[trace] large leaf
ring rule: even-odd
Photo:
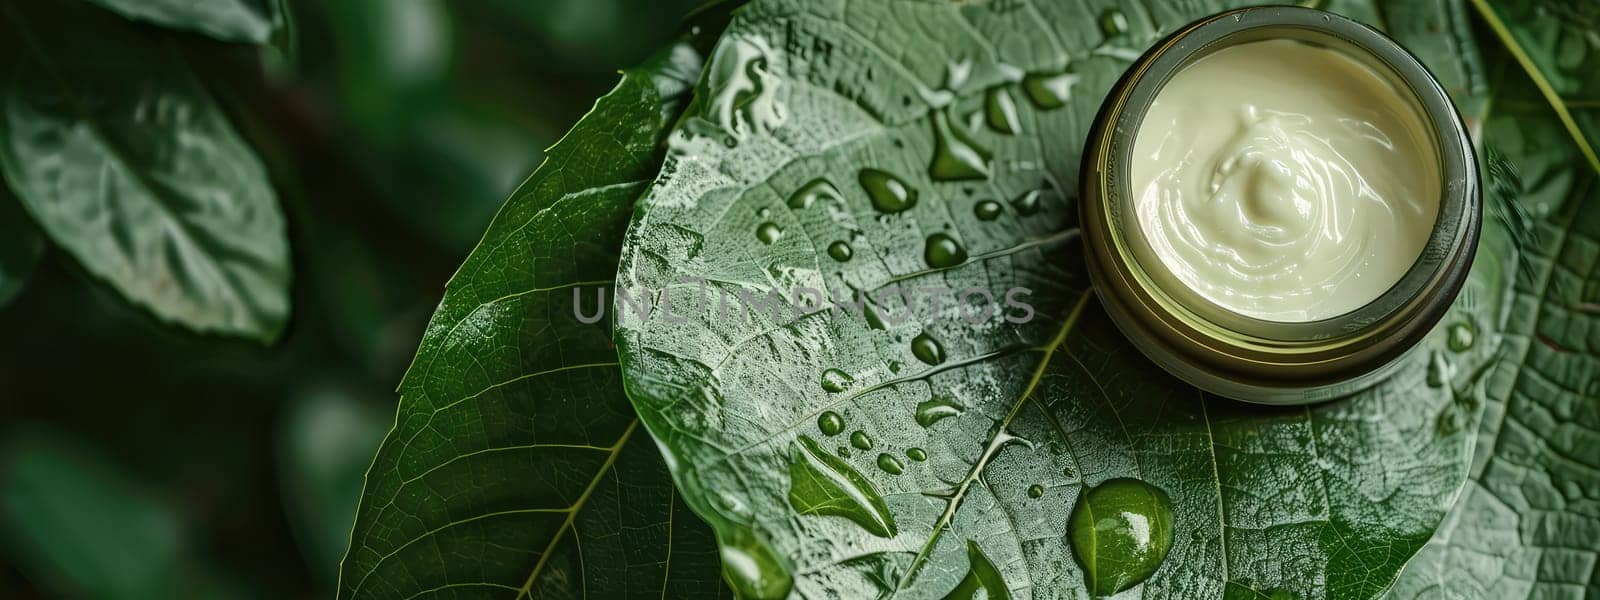
[[[265,43],[270,39],[274,31],[272,8],[265,0],[88,0],[128,18],[171,28],[201,33],[223,41]]]
[[[1283,589],[1303,598],[1366,598],[1381,593],[1436,527],[1466,474],[1478,412],[1471,382],[1493,353],[1443,339],[1449,331],[1488,331],[1490,302],[1465,302],[1383,385],[1352,398],[1307,408],[1263,408],[1212,398],[1179,383],[1145,360],[1113,329],[1087,289],[1072,225],[1080,154],[1090,119],[1131,56],[1172,28],[1224,7],[1218,2],[1124,3],[1042,0],[981,3],[824,3],[773,0],[750,4],[723,36],[697,92],[698,103],[672,137],[667,161],[630,229],[617,281],[636,298],[655,289],[653,317],[619,298],[617,339],[629,396],[664,451],[684,499],[717,530],[728,581],[745,597],[888,594],[1077,597],[1113,591],[1154,569],[1136,595],[1203,598]],[[1091,515],[1105,508],[1139,512],[1128,522],[1171,523],[1169,558],[1158,564],[1067,528],[1075,506]],[[846,300],[877,290],[865,319],[837,312],[732,311],[774,289]],[[925,288],[977,289],[997,300],[1022,287],[1032,311],[1009,308],[966,323],[949,297],[935,309]],[[1082,498],[1089,487],[1144,501],[1093,507]],[[883,291],[924,288],[914,306]],[[1123,494],[1131,478],[1161,491]],[[1169,498],[1170,515],[1153,506]]]
[[[45,233],[86,269],[162,319],[198,330],[270,340],[276,337],[288,317],[289,255],[282,214],[263,165],[169,43],[77,0],[30,2],[2,0],[0,6],[9,41],[0,102],[0,172]]]
[[[1496,89],[1484,138],[1491,148],[1504,152],[1510,164],[1491,163],[1490,175],[1502,177],[1510,210],[1534,217],[1534,225],[1514,245],[1509,238],[1483,247],[1478,268],[1502,271],[1493,287],[1503,309],[1495,314],[1502,335],[1487,338],[1499,347],[1503,358],[1485,378],[1486,411],[1469,484],[1438,534],[1408,567],[1392,593],[1397,598],[1527,598],[1600,596],[1600,580],[1594,573],[1600,561],[1600,411],[1600,346],[1593,335],[1600,327],[1600,189],[1600,176],[1589,167],[1559,116],[1549,109],[1535,87],[1513,71]],[[1509,178],[1498,170],[1508,167],[1521,177]]]
[[[341,598],[404,598],[432,591],[499,597],[714,597],[722,593],[712,538],[676,496],[665,468],[624,396],[608,327],[581,323],[574,315],[576,295],[584,296],[584,314],[592,314],[598,286],[609,286],[632,205],[661,162],[661,139],[681,108],[702,60],[692,45],[680,42],[625,76],[548,154],[546,162],[509,198],[482,241],[452,279],[402,386],[399,413],[369,472],[349,552],[341,569]]]
[[[1560,123],[1566,128],[1577,148],[1578,160],[1583,161],[1600,173],[1600,157],[1596,154],[1600,143],[1600,77],[1600,3],[1584,0],[1520,0],[1502,1],[1472,0],[1489,28],[1529,77],[1530,81],[1547,100]]]
[[[17,202],[4,190],[0,188],[0,307],[5,306],[19,293],[31,275],[44,249],[43,240],[36,228]]]

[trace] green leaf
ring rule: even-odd
[[[1486,598],[1596,597],[1600,590],[1593,568],[1600,560],[1600,451],[1600,348],[1592,336],[1600,322],[1600,179],[1586,163],[1559,116],[1548,107],[1537,88],[1514,71],[1497,87],[1484,139],[1507,157],[1519,177],[1511,178],[1517,209],[1537,218],[1532,230],[1519,241],[1485,239],[1476,269],[1498,271],[1494,290],[1502,359],[1487,374],[1481,391],[1487,406],[1470,480],[1440,531],[1407,568],[1391,594],[1397,598]]]
[[[35,425],[13,423],[0,432],[0,547],[10,560],[40,588],[60,596],[135,600],[179,595],[212,598],[242,597],[236,584],[190,553],[193,537],[176,508],[158,498],[95,449],[67,433]]]
[[[545,162],[506,202],[485,236],[450,282],[403,383],[397,420],[371,467],[348,554],[341,569],[340,598],[404,598],[428,591],[511,597],[714,597],[722,593],[711,536],[677,498],[666,469],[624,396],[608,326],[579,322],[577,295],[585,315],[594,313],[600,286],[609,286],[633,204],[661,162],[660,140],[681,110],[702,59],[689,43],[677,43],[624,77],[549,153]]]
[[[263,44],[270,40],[275,30],[273,9],[262,0],[87,0],[130,19],[169,28],[199,33],[224,41]]]
[[[746,597],[974,593],[1079,597],[1143,582],[1143,596],[1200,598],[1254,592],[1312,598],[1368,598],[1382,593],[1437,526],[1467,473],[1479,405],[1468,391],[1492,355],[1483,345],[1451,348],[1445,336],[1457,325],[1487,332],[1489,303],[1463,302],[1384,384],[1354,397],[1313,407],[1269,408],[1210,398],[1168,376],[1131,347],[1092,299],[1072,226],[1081,149],[1093,114],[1132,56],[1173,28],[1225,7],[1216,2],[1118,4],[1023,0],[985,3],[812,3],[772,0],[748,5],[722,37],[697,92],[697,103],[671,138],[669,156],[630,229],[618,275],[618,287],[651,296],[654,316],[619,300],[617,338],[628,394],[663,451],[685,501],[717,531],[729,583]],[[1164,522],[1153,498],[1171,502],[1171,549],[1148,527],[1143,541],[1078,535],[1093,547],[1071,547],[1068,518],[1086,491],[1133,480],[1155,491],[1101,496],[1153,499],[1124,509],[1144,523]],[[941,309],[884,293],[892,289],[979,289],[1000,305],[1018,287],[1031,311],[1004,305],[969,324],[947,295]],[[731,312],[774,289],[848,302],[874,290],[865,312]]]
[[[3,0],[0,7],[14,51],[7,53],[6,84],[0,92],[0,172],[45,233],[88,271],[161,319],[197,330],[271,341],[281,331],[289,314],[289,254],[283,217],[264,167],[169,42],[79,2],[22,2]]]
[[[1570,135],[1578,150],[1580,158],[1596,171],[1600,173],[1600,158],[1595,151],[1600,142],[1600,4],[1584,0],[1522,0],[1489,2],[1485,0],[1471,0],[1494,35],[1527,74],[1531,82],[1549,103],[1559,121]]]
[[[30,219],[17,202],[4,189],[0,189],[0,307],[4,307],[20,292],[30,277],[44,250],[43,239]]]

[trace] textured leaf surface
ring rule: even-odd
[[[618,342],[630,398],[664,451],[686,501],[717,530],[730,583],[749,596],[898,594],[917,598],[984,591],[991,597],[1083,597],[1096,584],[1078,565],[1104,562],[1068,545],[1066,520],[1085,488],[1125,477],[1147,482],[1171,500],[1175,533],[1169,555],[1135,596],[1210,597],[1287,591],[1304,598],[1365,598],[1380,594],[1436,527],[1466,474],[1478,409],[1469,382],[1491,353],[1446,345],[1443,326],[1385,384],[1357,397],[1309,408],[1273,409],[1212,399],[1171,379],[1126,344],[1088,292],[1072,227],[1080,152],[1090,119],[1128,59],[1168,30],[1223,7],[1219,3],[995,2],[979,4],[774,1],[750,4],[720,41],[698,93],[699,104],[673,136],[667,161],[629,232],[617,285],[636,290],[664,290],[649,320],[619,304]],[[851,300],[855,290],[874,291],[870,319],[832,312],[728,314],[722,299],[764,295],[773,288]],[[940,311],[926,299],[928,288],[981,290],[998,300],[1015,287],[1029,288],[1034,319],[1016,324],[994,313],[967,323],[947,296]],[[1476,327],[1490,303],[1463,301],[1445,323]],[[884,292],[894,287],[925,290],[913,306]]]
[[[1600,373],[1600,186],[1600,177],[1588,165],[1559,118],[1522,76],[1514,71],[1498,84],[1485,134],[1486,144],[1504,153],[1521,177],[1513,199],[1536,223],[1521,244],[1485,242],[1478,269],[1499,271],[1495,330],[1504,334],[1487,338],[1502,358],[1484,378],[1483,397],[1488,400],[1470,481],[1438,534],[1407,568],[1392,593],[1397,598],[1590,598],[1600,596]]]
[[[223,41],[264,43],[269,40],[274,30],[271,10],[264,0],[88,0],[131,19],[170,28],[200,33]]]
[[[582,292],[585,315],[594,314],[598,286],[609,286],[633,204],[661,162],[661,139],[680,109],[702,60],[688,44],[677,44],[643,67],[626,72],[620,84],[593,107],[503,207],[484,238],[450,282],[403,384],[395,426],[383,443],[370,470],[351,545],[341,570],[340,598],[469,597],[715,597],[723,594],[711,534],[678,500],[667,471],[624,396],[608,326],[582,324],[574,315],[575,293]]]
[[[288,317],[289,253],[282,214],[262,163],[231,126],[223,112],[168,43],[80,1],[28,2],[5,0],[0,3],[10,47],[0,105],[0,171],[45,234],[87,270],[163,320],[198,330],[270,340],[276,337]]]

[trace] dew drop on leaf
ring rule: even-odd
[[[964,407],[948,399],[940,396],[918,403],[915,413],[915,419],[918,424],[925,428],[929,427],[943,419],[960,415],[964,411]]]
[[[979,180],[987,178],[989,174],[990,153],[975,142],[961,126],[952,123],[944,111],[934,113],[933,121],[934,125],[935,153],[929,167],[929,176],[936,181],[950,181]]]
[[[1030,101],[1040,109],[1049,110],[1057,109],[1065,106],[1071,97],[1071,90],[1078,81],[1080,77],[1073,73],[1058,73],[1056,74],[1035,74],[1025,77],[1023,81],[1023,88]]]
[[[897,527],[880,493],[873,487],[868,479],[841,459],[825,452],[810,438],[801,435],[799,441],[800,449],[793,458],[789,468],[790,484],[788,498],[790,505],[801,515],[826,515],[846,518],[874,535],[881,537],[893,537],[897,532]]]
[[[820,384],[823,390],[830,393],[838,393],[846,390],[853,381],[853,377],[838,369],[830,368],[823,371],[821,378]]]
[[[830,257],[839,262],[844,262],[850,260],[853,255],[853,248],[847,243],[843,241],[834,241],[827,247],[827,252]]]
[[[903,463],[898,459],[891,455],[886,453],[881,453],[877,458],[877,464],[881,470],[893,475],[898,475],[903,473],[904,467]]]
[[[1019,215],[1027,216],[1035,214],[1039,211],[1042,193],[1038,190],[1031,190],[1014,199],[1012,202],[1013,207]]]
[[[863,431],[857,430],[851,434],[850,439],[852,446],[862,450],[869,450],[873,448],[873,443],[870,437]]]
[[[908,459],[917,462],[921,462],[926,461],[928,457],[926,451],[920,448],[913,447],[907,449],[905,453]]]
[[[1142,481],[1127,477],[1109,480],[1083,493],[1074,507],[1068,522],[1068,536],[1076,559],[1085,572],[1085,584],[1092,596],[1110,596],[1140,583],[1156,572],[1173,544],[1173,516],[1171,500],[1164,492]]]
[[[1028,497],[1036,499],[1042,497],[1045,491],[1042,485],[1034,484],[1027,489]]]
[[[979,219],[983,221],[992,221],[999,217],[1003,210],[1002,205],[994,200],[982,200],[974,205],[974,215]]]
[[[942,232],[930,235],[926,240],[925,257],[926,263],[932,268],[945,268],[957,266],[965,262],[968,257],[967,252],[963,246],[952,237]]]
[[[1108,9],[1102,13],[1099,21],[1100,27],[1103,33],[1108,37],[1113,37],[1126,32],[1129,28],[1129,24],[1126,16],[1122,11],[1115,9]]]
[[[997,132],[1012,135],[1019,133],[1021,129],[1020,120],[1015,102],[1010,92],[1004,87],[995,87],[988,90],[985,102],[985,119],[990,128]]]
[[[819,429],[824,435],[829,436],[837,435],[842,432],[844,426],[844,422],[842,418],[838,413],[831,411],[825,411],[818,418],[817,424]]]
[[[756,235],[759,240],[766,244],[773,244],[782,236],[783,230],[776,224],[772,222],[763,222],[756,228]]]
[[[721,539],[720,552],[725,578],[739,598],[758,600],[775,600],[787,597],[793,586],[793,578],[772,549],[748,530],[738,529]]]
[[[945,352],[942,344],[925,332],[916,336],[911,343],[911,349],[914,356],[919,360],[928,365],[939,365],[945,361]]]
[[[861,170],[858,176],[859,182],[868,195],[875,209],[882,213],[889,214],[902,212],[914,206],[917,201],[917,192],[901,179],[885,171],[869,168]]]
[[[792,209],[805,209],[820,201],[839,201],[840,193],[831,183],[824,179],[818,178],[807,183],[789,197],[787,204]]]
[[[1458,353],[1467,351],[1473,346],[1476,336],[1476,331],[1472,324],[1467,322],[1460,322],[1450,325],[1448,329],[1447,345],[1450,350]]]
[[[1435,351],[1431,355],[1426,380],[1428,386],[1437,388],[1446,385],[1454,376],[1455,369],[1454,364],[1447,359],[1443,353]]]

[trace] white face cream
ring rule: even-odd
[[[1189,291],[1230,311],[1266,320],[1300,322],[1332,317],[1360,308],[1390,289],[1415,262],[1433,230],[1441,198],[1440,165],[1426,125],[1402,92],[1370,68],[1341,52],[1290,40],[1269,40],[1231,46],[1202,58],[1177,73],[1160,90],[1144,118],[1135,139],[1131,169],[1134,214],[1158,261],[1188,288],[1166,290],[1173,295]]]

